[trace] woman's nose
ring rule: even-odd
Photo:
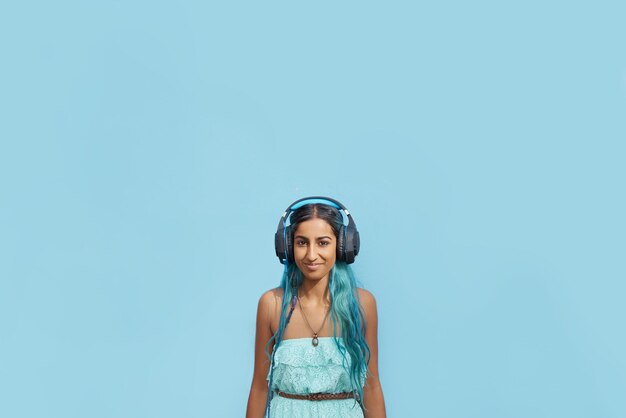
[[[317,259],[317,251],[313,245],[312,245],[308,247],[307,255],[307,259],[310,261],[313,261]]]

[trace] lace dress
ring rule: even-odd
[[[319,343],[317,347],[312,346],[310,337],[283,340],[276,350],[274,360],[275,364],[273,374],[272,389],[294,394],[350,392],[351,388],[349,374],[343,366],[343,357],[333,337],[319,337]],[[270,409],[270,418],[331,418],[335,417],[348,418],[363,418],[363,412],[358,402],[354,399],[312,401],[287,398],[275,394],[271,400]],[[350,364],[350,355],[346,352],[347,369]],[[338,337],[338,343],[343,345],[342,339]],[[364,385],[365,377],[360,381]]]

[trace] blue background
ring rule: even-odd
[[[365,2],[99,2],[61,1],[53,2],[4,2],[0,7],[0,411],[1,417],[243,417],[252,375],[255,307],[261,292],[278,285],[282,269],[274,254],[273,234],[284,207],[300,197],[319,194],[338,198],[352,211],[362,236],[362,251],[353,267],[364,285],[378,298],[381,376],[389,417],[626,417],[625,252],[626,27],[624,2],[585,1]]]

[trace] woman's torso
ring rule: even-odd
[[[274,365],[272,379],[272,390],[295,394],[328,393],[353,392],[349,372],[351,363],[349,354],[346,350],[342,338],[326,337],[320,337],[317,347],[313,345],[310,337],[283,340],[279,345],[274,356]],[[362,417],[362,411],[355,399],[311,401],[286,398],[277,395],[273,397],[271,407],[271,417],[322,417],[326,416],[357,417]],[[365,381],[364,376],[360,383],[362,388]],[[271,376],[268,371],[268,381]]]

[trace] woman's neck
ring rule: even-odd
[[[299,299],[308,306],[326,306],[330,304],[329,283],[328,277],[323,279],[315,281],[310,281],[304,278],[298,290]]]

